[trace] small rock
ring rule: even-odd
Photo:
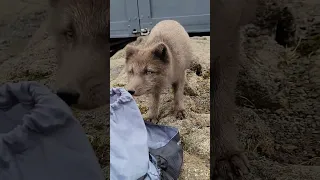
[[[88,114],[84,116],[86,117],[84,118],[89,119],[94,119],[94,116],[89,114]]]
[[[306,30],[306,28],[307,27],[303,26],[299,28],[302,30]]]
[[[298,149],[298,147],[294,145],[288,144],[284,145],[281,146],[282,150],[286,151],[287,152],[291,152],[297,149]]]
[[[6,40],[0,40],[0,44],[7,44],[9,42]]]
[[[313,17],[311,17],[307,19],[308,22],[312,22],[316,19]]]
[[[320,131],[314,131],[311,133],[316,134],[320,134]]]

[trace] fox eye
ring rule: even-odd
[[[145,72],[145,74],[149,75],[155,73],[154,71],[146,69]]]
[[[65,33],[65,37],[69,40],[72,40],[74,36],[74,32],[70,29],[71,30],[67,30]]]
[[[132,69],[128,71],[129,74],[133,74],[133,70]]]
[[[74,27],[72,23],[71,22],[68,26],[63,29],[62,33],[65,38],[69,41],[71,41],[75,39],[75,31]]]

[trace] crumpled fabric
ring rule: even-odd
[[[135,180],[139,179],[148,180],[160,180],[160,173],[156,166],[156,160],[149,154],[148,139],[148,133],[143,118],[137,105],[132,96],[124,88],[112,88],[110,91],[110,180]]]
[[[17,83],[7,83],[0,86],[0,180],[97,180],[104,180],[103,174],[93,150],[83,129],[79,123],[74,117],[71,110],[58,96],[54,94],[46,87],[35,82],[21,82]]]

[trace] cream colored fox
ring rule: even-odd
[[[183,96],[185,81],[185,76],[186,70],[190,65],[192,61],[192,52],[190,40],[188,33],[185,31],[184,27],[174,20],[164,20],[155,25],[148,37],[144,39],[144,42],[136,45],[127,45],[126,50],[126,68],[128,79],[127,90],[134,96],[139,96],[145,94],[150,94],[152,99],[147,118],[152,121],[158,119],[158,111],[161,91],[168,85],[172,85],[174,93],[174,106],[175,114],[178,119],[184,119],[186,116],[183,100]]]

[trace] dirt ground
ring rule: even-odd
[[[320,1],[312,0],[295,0],[273,3],[277,1],[266,0],[263,8],[259,10],[258,17],[255,23],[248,25],[242,29],[242,51],[243,59],[237,91],[237,113],[235,117],[240,133],[240,137],[248,153],[252,168],[252,173],[250,179],[320,179],[320,72]],[[276,42],[272,28],[275,24],[271,17],[285,6],[292,10],[296,26],[296,36],[297,42],[290,47],[283,47]]]
[[[259,16],[256,23],[248,25],[242,29],[242,48],[243,61],[237,91],[237,108],[235,119],[240,130],[240,138],[248,152],[252,173],[248,179],[260,180],[265,179],[289,180],[294,179],[304,180],[319,179],[320,175],[320,110],[320,2],[316,0],[285,0],[281,6],[275,4],[270,0],[265,0],[266,4],[259,12]],[[28,80],[36,80],[53,88],[55,70],[55,62],[54,50],[51,37],[46,33],[47,2],[38,0],[1,0],[0,5],[0,83],[11,81]],[[204,66],[205,72],[202,76],[198,76],[193,72],[188,72],[188,81],[191,87],[186,93],[185,103],[187,108],[188,118],[181,121],[174,120],[171,111],[172,96],[169,90],[163,94],[161,107],[162,117],[159,123],[179,127],[184,147],[184,165],[181,179],[209,179],[209,131],[210,125],[209,116],[209,77],[210,37],[194,37],[192,41],[197,56]],[[75,114],[81,122],[87,133],[93,145],[102,167],[108,172],[107,165],[109,160],[108,145],[107,113],[105,109],[110,107],[103,107],[90,111],[75,111]],[[276,42],[273,35],[269,30],[274,24],[271,17],[284,4],[293,9],[297,28],[297,44],[291,47],[283,47]],[[112,87],[124,85],[126,79],[123,70],[124,56],[123,50],[115,54],[111,60],[111,83]],[[147,98],[142,97],[137,100],[143,114],[147,108]]]

